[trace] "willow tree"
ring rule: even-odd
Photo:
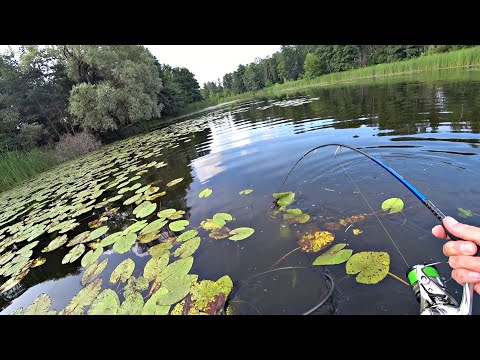
[[[160,116],[163,105],[158,102],[157,96],[163,87],[154,58],[147,49],[139,45],[64,45],[57,48],[64,56],[68,76],[76,83],[71,89],[69,101],[69,110],[81,128],[102,132],[119,128],[141,120],[146,120]]]

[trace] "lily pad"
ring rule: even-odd
[[[46,315],[51,305],[52,304],[51,299],[47,294],[43,293],[42,293],[35,299],[29,307],[25,310],[24,315]]]
[[[170,264],[159,274],[157,276],[155,280],[156,282],[160,283],[164,281],[172,276],[178,276],[187,275],[191,268],[193,264],[193,257],[190,256],[183,259],[180,259]]]
[[[26,245],[19,250],[18,249],[17,254],[24,255],[27,257],[26,254],[29,254],[34,247],[40,242],[38,241],[36,241]],[[32,255],[28,256],[29,257]]]
[[[352,231],[354,235],[358,235],[362,233],[363,233],[363,231],[359,229],[353,229]]]
[[[88,238],[88,241],[92,241],[97,239],[104,235],[109,229],[109,227],[107,226],[103,226],[101,227],[100,227],[91,232]]]
[[[142,196],[144,192],[148,190],[151,186],[152,185],[147,185],[145,186],[140,188],[135,191],[136,194],[142,194]]]
[[[333,241],[335,236],[331,232],[325,231],[318,231],[312,234],[308,232],[301,236],[297,243],[300,245],[300,250],[304,252],[317,252],[325,248],[329,244]]]
[[[158,219],[149,224],[144,228],[142,230],[140,233],[140,235],[156,232],[164,226],[166,225],[167,221],[162,219]]]
[[[197,236],[198,235],[198,231],[194,229],[190,230],[189,230],[179,235],[176,239],[177,242],[184,242],[193,238]]]
[[[147,224],[147,220],[140,220],[142,221],[138,221],[128,227],[124,230],[123,230],[122,234],[125,235],[132,233],[135,233],[144,228]]]
[[[180,220],[172,222],[169,225],[170,230],[174,231],[175,232],[183,231],[185,228],[185,227],[189,225],[189,221],[187,220]]]
[[[461,208],[457,208],[458,212],[458,215],[463,218],[465,218],[472,217],[473,215],[472,211],[471,211],[467,209]]]
[[[356,214],[358,215],[353,215],[351,216],[340,220],[339,223],[340,225],[345,226],[361,221],[365,218],[366,214]],[[337,230],[337,228],[333,226],[331,226],[329,227],[333,230]]]
[[[162,283],[162,287],[153,294],[151,298],[155,298],[155,306],[169,306],[181,300],[189,293],[192,283],[198,279],[198,275],[182,275],[180,276],[172,276],[167,280]],[[166,293],[163,289],[167,289]]]
[[[226,224],[226,221],[230,221],[234,220],[232,216],[230,214],[226,213],[217,213],[213,216],[212,220],[216,225],[223,226]]]
[[[162,192],[151,195],[149,195],[145,196],[145,200],[149,201],[153,201],[158,198],[163,196],[166,195],[166,191],[162,191]]]
[[[89,283],[95,280],[105,268],[107,266],[108,262],[108,258],[105,258],[102,262],[98,263],[97,259],[87,268],[82,277],[81,283],[84,286]]]
[[[178,248],[174,251],[173,256],[183,258],[189,257],[190,256],[199,248],[201,241],[200,237],[195,237],[185,242]]]
[[[135,202],[140,199],[143,195],[140,193],[134,195],[123,202],[123,205],[129,205]]]
[[[143,218],[148,216],[154,212],[157,207],[157,203],[152,203],[148,201],[144,201],[138,206],[133,210],[133,214],[138,218]]]
[[[397,213],[402,211],[404,207],[404,203],[402,199],[398,198],[389,198],[383,202],[381,206],[382,210],[387,211],[391,214]]]
[[[139,292],[134,292],[127,297],[125,297],[125,301],[122,303],[118,312],[119,315],[140,315],[144,306],[144,300],[142,296]]]
[[[134,233],[130,233],[126,235],[124,235],[115,242],[113,246],[113,250],[119,254],[123,254],[130,250],[137,238],[137,235]]]
[[[104,222],[108,221],[108,217],[101,217],[88,223],[88,227],[94,229],[99,228]]]
[[[301,223],[305,223],[309,221],[310,219],[310,215],[304,213],[303,214],[301,209],[288,209],[284,215],[283,214],[284,221],[288,224]]]
[[[102,239],[98,245],[102,247],[105,247],[110,245],[114,243],[123,236],[123,233],[121,232],[118,232],[111,234],[106,237]]]
[[[115,268],[110,277],[110,282],[113,284],[117,283],[120,279],[121,282],[126,282],[132,275],[134,271],[135,267],[135,262],[130,258],[128,258],[124,260]]]
[[[251,228],[247,227],[239,227],[241,228],[237,228],[230,231],[230,235],[229,239],[235,241],[243,240],[247,238],[253,234],[255,230]]]
[[[165,243],[158,244],[152,247],[148,250],[148,253],[153,257],[159,257],[163,255],[164,254],[169,254],[169,248],[170,250],[173,246],[172,244],[168,242],[163,242]]]
[[[139,242],[143,244],[149,243],[159,238],[161,234],[158,232],[150,232],[150,233],[139,235]]]
[[[285,192],[281,193],[274,193],[273,196],[276,200],[276,204],[280,207],[285,207],[289,205],[293,202],[295,197],[295,193],[293,192]]]
[[[69,315],[78,315],[83,314],[84,308],[89,305],[93,302],[100,292],[102,284],[102,279],[98,278],[93,282],[89,284],[85,287],[79,291],[69,303],[64,310],[63,310],[58,314]]]
[[[159,290],[155,292],[145,304],[142,310],[142,315],[166,315],[169,313],[171,305],[161,305],[157,304],[158,298],[159,300],[162,296],[167,294],[168,292],[169,291],[165,288],[160,288]]]
[[[182,210],[178,210],[176,211],[172,214],[167,217],[168,219],[173,220],[179,219],[182,218],[185,213],[186,212]]]
[[[169,209],[165,209],[157,213],[157,216],[160,218],[167,218],[173,214],[178,210],[170,208]]]
[[[2,265],[6,263],[12,259],[16,254],[11,251],[9,251],[1,255],[0,256],[0,265]]]
[[[146,280],[150,281],[155,279],[167,266],[169,259],[169,254],[165,254],[160,257],[153,258],[149,260],[145,266],[143,274],[143,276]]]
[[[223,309],[225,302],[233,288],[233,283],[229,276],[225,275],[215,282],[210,280],[204,280],[198,283],[193,283],[191,290],[191,302],[189,305],[189,309],[183,309],[188,311],[185,312],[190,314],[192,309],[212,315],[216,314]]]
[[[347,274],[358,274],[356,278],[357,282],[365,284],[376,284],[385,278],[389,272],[390,258],[388,253],[384,252],[370,252],[360,252],[352,255],[346,264],[346,270]]]
[[[39,257],[35,259],[34,260],[32,264],[31,268],[34,268],[42,265],[46,262],[46,258],[42,257]]]
[[[181,182],[184,178],[179,178],[175,179],[167,183],[166,186],[169,187],[173,186]]]
[[[66,246],[69,247],[75,246],[76,245],[90,241],[89,237],[91,232],[90,231],[86,231],[77,235],[71,240],[70,240]],[[64,235],[65,237],[65,242],[66,240],[66,235]]]
[[[66,254],[62,260],[62,264],[71,263],[75,261],[81,256],[82,256],[85,251],[85,245],[83,244],[79,244],[74,247]]]
[[[205,198],[211,195],[213,191],[211,189],[207,188],[205,189],[199,193],[198,197],[201,198]]]
[[[132,275],[128,280],[123,290],[123,294],[125,299],[135,292],[139,292],[143,291],[147,289],[149,285],[149,281],[142,276],[140,276],[136,278]]]
[[[213,230],[209,233],[209,237],[216,240],[222,239],[226,238],[230,236],[231,229],[230,229],[226,227],[222,227],[222,228]]]
[[[239,192],[240,195],[247,195],[251,193],[252,191],[253,193],[253,189],[246,189]]]
[[[73,218],[72,220],[68,220],[63,222],[61,222],[56,225],[49,228],[47,232],[49,233],[53,233],[54,232],[70,226],[75,223],[75,220]]]
[[[81,261],[81,266],[84,267],[85,267],[91,264],[97,260],[101,255],[103,253],[103,249],[102,247],[97,247],[95,250],[91,250],[86,253],[83,257]]]
[[[349,249],[342,250],[348,245],[344,243],[340,243],[335,245],[317,258],[312,265],[333,265],[340,264],[348,260],[352,256],[353,250]]]
[[[123,194],[119,194],[121,195],[117,195],[107,200],[108,203],[112,203],[121,199],[122,197],[123,199]]]
[[[145,196],[149,196],[154,194],[161,188],[154,186],[152,186],[150,187],[144,191],[144,194]]]
[[[88,311],[88,315],[116,315],[120,307],[120,301],[117,294],[111,289],[104,289],[98,296],[94,301]]]

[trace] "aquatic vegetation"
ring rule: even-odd
[[[252,191],[253,193],[253,189],[246,189],[239,192],[240,195],[247,195],[251,193]]]
[[[316,258],[312,265],[333,265],[340,264],[348,260],[352,256],[353,250],[349,249],[343,249],[348,245],[344,243],[340,243],[333,246],[321,255]]]
[[[200,198],[204,198],[209,197],[212,193],[213,192],[212,189],[207,188],[205,189],[199,193],[198,197]]]
[[[402,211],[404,207],[404,203],[402,199],[398,198],[391,198],[384,201],[381,206],[383,211],[388,211],[389,209],[389,213],[392,214]]]
[[[347,262],[346,269],[347,274],[358,274],[356,277],[357,282],[365,284],[375,284],[384,279],[389,272],[390,258],[389,254],[385,252],[375,252],[369,251],[367,252],[360,252],[351,256]]]

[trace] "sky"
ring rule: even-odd
[[[226,73],[235,71],[240,64],[247,64],[254,61],[257,57],[262,58],[271,55],[280,49],[280,45],[145,45],[156,58],[163,64],[167,64],[173,67],[185,67],[193,73],[201,88],[206,81],[215,81],[219,78],[222,79]],[[8,45],[0,45],[0,53],[8,49]],[[16,50],[19,45],[11,45]]]

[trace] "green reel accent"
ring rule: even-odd
[[[423,268],[424,273],[428,276],[431,277],[437,277],[439,278],[440,276],[438,272],[435,267],[429,266],[427,266]],[[416,272],[417,271],[413,270],[408,274],[408,278],[409,280],[411,285],[413,285],[418,281],[417,277]]]

